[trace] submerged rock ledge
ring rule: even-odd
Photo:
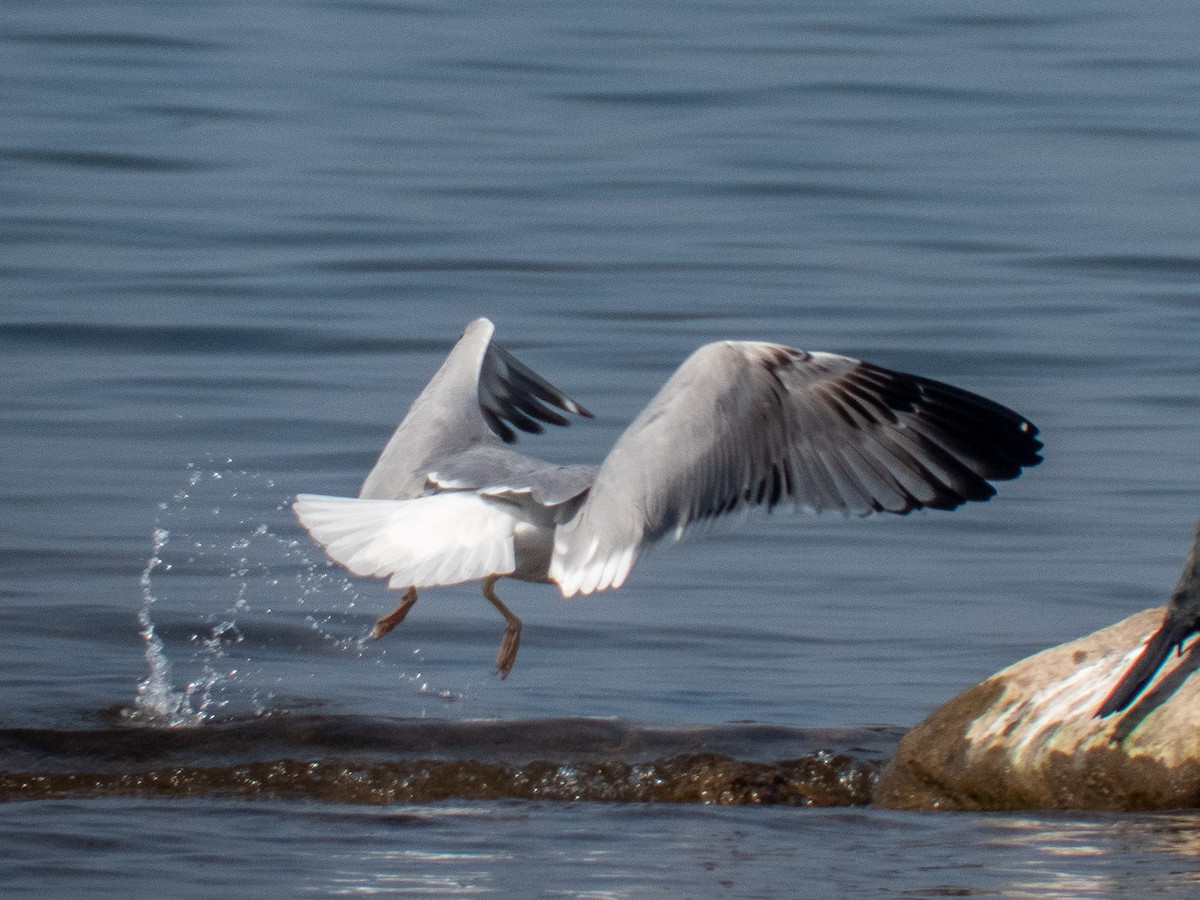
[[[299,799],[354,804],[426,803],[447,800],[530,800],[747,805],[838,806],[861,805],[868,801],[876,770],[873,765],[844,756],[818,753],[799,759],[769,763],[738,760],[721,755],[700,753],[638,764],[616,762],[569,765],[541,760],[518,766],[475,760],[419,760],[362,762],[286,760],[255,762],[219,767],[178,766],[138,771],[39,773],[0,772],[0,801],[127,796],[191,798],[212,796],[273,800]]]
[[[87,730],[0,728],[0,802],[66,798],[143,797],[225,797],[374,804],[424,803],[445,800],[531,800],[744,805],[847,806],[868,804],[878,772],[901,736],[899,728],[805,729],[750,723],[659,725],[616,719],[447,720],[374,718],[351,715],[292,715],[281,713],[185,726],[146,725],[121,707],[108,711],[106,726]]]
[[[1050,809],[1146,810],[1200,807],[1200,679],[1187,678],[1200,664],[1196,641],[1182,654],[1171,654],[1146,690],[1124,711],[1099,719],[1095,713],[1165,619],[1167,606],[1146,610],[1076,641],[1051,648],[1010,666],[941,706],[902,739],[874,791],[873,802],[884,807],[907,809],[993,810]]]

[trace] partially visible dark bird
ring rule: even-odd
[[[1171,597],[1161,627],[1147,642],[1142,652],[1098,709],[1095,715],[1098,719],[1123,710],[1131,704],[1155,676],[1173,649],[1182,652],[1182,646],[1190,636],[1200,632],[1200,525],[1198,525],[1195,542]]]

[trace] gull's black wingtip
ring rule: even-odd
[[[1018,427],[1020,432],[1026,437],[1026,447],[1027,453],[1026,458],[1022,462],[1023,467],[1033,467],[1041,464],[1044,460],[1042,453],[1045,445],[1040,438],[1040,430],[1032,422],[1022,419]]]

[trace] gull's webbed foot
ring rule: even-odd
[[[381,638],[392,630],[403,621],[410,610],[417,600],[417,594],[415,588],[409,587],[405,592],[400,602],[392,612],[380,618],[376,623],[371,632],[371,637],[377,639]]]
[[[505,618],[507,625],[496,659],[497,672],[502,679],[507,678],[513,667],[519,647],[522,624],[521,620],[507,608],[495,593],[494,586],[499,576],[490,576],[482,581],[483,594]]]
[[[513,668],[519,647],[520,641],[521,623],[519,619],[514,622],[510,622],[507,627],[503,636],[496,660],[497,672],[502,679],[506,678]]]

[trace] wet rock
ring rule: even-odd
[[[247,799],[303,799],[352,804],[430,803],[449,799],[494,801],[501,800],[588,801],[636,803],[704,803],[726,805],[850,806],[867,804],[878,765],[837,754],[819,752],[799,759],[770,762],[739,760],[713,753],[686,754],[667,759],[635,763],[620,761],[571,764],[541,760],[519,765],[469,759],[347,761],[286,759],[245,762],[229,766],[170,766],[146,770],[112,771],[0,772],[0,802],[20,800],[111,797],[237,797]]]
[[[1188,678],[1200,665],[1200,643],[1192,640],[1181,655],[1171,654],[1145,688],[1124,711],[1098,718],[1097,711],[1164,622],[1168,607],[1149,609],[1073,642],[1051,648],[1010,666],[944,704],[904,737],[876,787],[873,800],[880,806],[911,809],[1001,810],[1006,809],[1162,809],[1200,806],[1200,678]]]

